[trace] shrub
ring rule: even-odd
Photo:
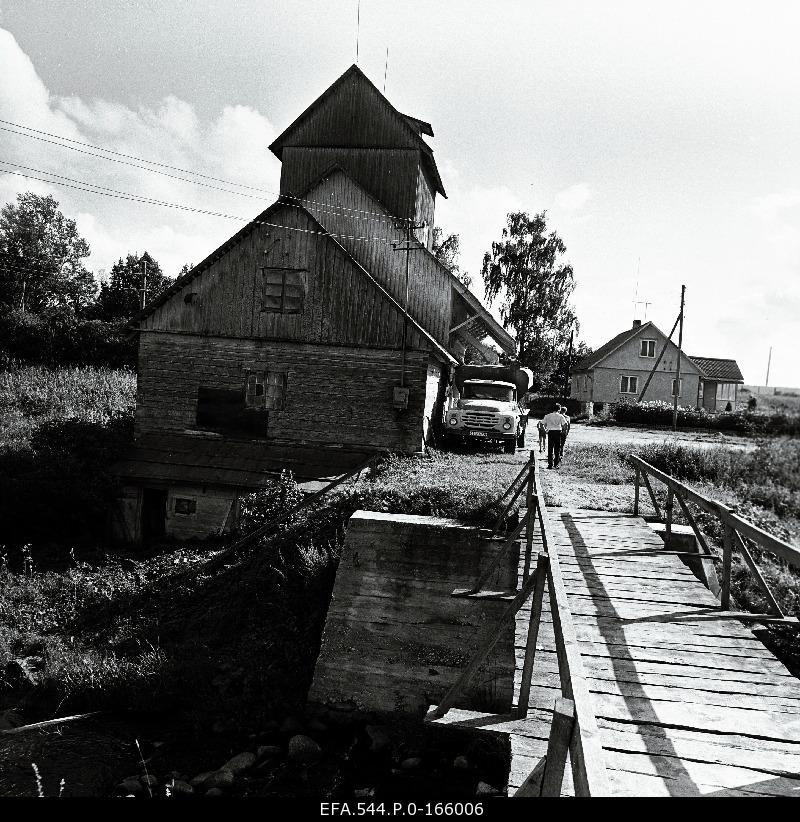
[[[761,414],[751,411],[710,413],[701,408],[678,407],[678,426],[682,428],[702,428],[723,431],[751,434],[783,435],[796,436],[800,435],[800,415],[794,415],[781,412],[769,414]],[[610,415],[611,419],[618,424],[637,424],[653,426],[672,426],[673,408],[671,404],[663,401],[647,401],[640,403],[620,403],[613,406]]]
[[[11,361],[46,365],[52,367],[79,365],[103,366],[113,368],[136,367],[136,345],[123,324],[80,318],[69,309],[57,309],[37,314],[5,309],[0,314],[0,365],[7,364]]]

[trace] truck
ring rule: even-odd
[[[456,366],[453,383],[454,389],[450,407],[446,411],[444,417],[444,436],[446,444],[469,441],[488,441],[502,444],[506,453],[515,453],[517,447],[524,447],[527,413],[520,407],[519,402],[532,385],[533,375],[530,370],[516,365],[462,365]]]

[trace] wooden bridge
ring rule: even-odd
[[[778,622],[796,628],[796,621],[785,617],[761,576],[746,543],[750,541],[799,566],[800,551],[771,537],[725,508],[637,459],[635,515],[546,507],[541,503],[538,464],[532,459],[507,491],[510,503],[527,491],[525,514],[502,548],[522,540],[518,593],[488,592],[496,562],[468,589],[454,592],[455,596],[482,598],[494,596],[510,600],[504,619],[516,622],[515,709],[510,717],[452,709],[459,692],[494,642],[490,631],[461,679],[429,714],[428,721],[505,732],[511,737],[512,759],[509,793],[519,795],[727,796],[800,795],[800,688],[796,680],[744,624]],[[698,553],[671,548],[638,513],[641,486],[647,490],[671,537],[674,500],[678,501],[696,535]],[[732,550],[738,550],[761,588],[771,612],[754,615],[731,610],[730,580]],[[721,602],[699,580],[714,557],[688,506],[689,502],[719,516],[725,536],[722,560]],[[668,487],[663,513],[651,486],[657,480]]]

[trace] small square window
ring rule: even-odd
[[[196,514],[196,499],[176,497],[174,501],[174,511],[176,514],[187,515]]]
[[[252,371],[247,374],[245,397],[245,404],[247,408],[271,410],[284,410],[287,374],[283,372]]]
[[[305,269],[272,268],[266,267],[261,269],[263,279],[262,302],[261,311],[287,314],[302,314],[305,294]]]
[[[642,339],[640,342],[640,357],[655,358],[655,345],[656,341],[653,339]]]

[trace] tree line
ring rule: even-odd
[[[148,252],[127,254],[119,258],[99,287],[93,274],[84,264],[90,253],[90,245],[80,234],[75,221],[65,216],[52,196],[28,192],[17,195],[16,202],[6,203],[0,210],[0,365],[5,361],[41,362],[50,365],[83,364],[118,366],[135,366],[135,346],[125,328],[141,307],[143,296],[149,301],[165,290],[172,281]]]

